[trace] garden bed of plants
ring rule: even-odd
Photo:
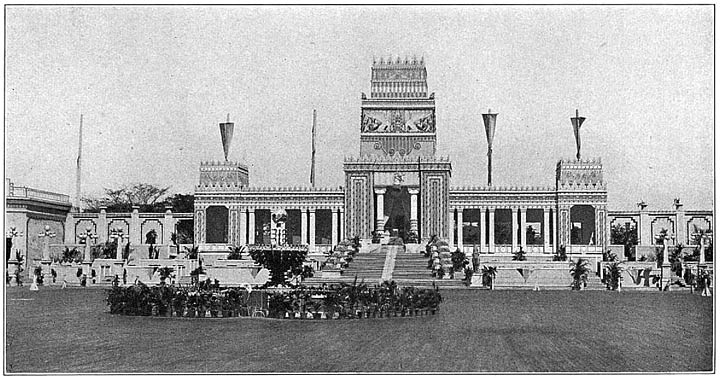
[[[442,298],[437,288],[425,289],[410,287],[398,287],[395,282],[386,282],[371,287],[363,283],[343,284],[320,288],[307,288],[302,286],[286,290],[255,290],[243,288],[209,289],[194,287],[178,287],[171,285],[148,286],[140,282],[138,284],[126,287],[115,286],[109,289],[106,300],[112,314],[118,314],[136,316],[154,316],[200,318],[257,317],[269,317],[281,319],[345,319],[403,317],[433,315],[438,311]]]

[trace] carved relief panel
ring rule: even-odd
[[[366,133],[435,133],[435,114],[434,109],[414,109],[410,110],[404,109],[363,109],[361,116],[361,132]]]

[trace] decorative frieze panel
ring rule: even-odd
[[[567,247],[570,246],[570,233],[571,229],[570,218],[570,207],[562,207],[558,209],[559,219],[559,227],[558,229],[560,245],[563,245]]]
[[[200,173],[198,189],[207,188],[211,188],[227,190],[234,190],[241,187],[245,187],[249,184],[248,173],[248,167],[237,162],[225,161],[209,161],[207,162],[201,162],[200,169]]]
[[[421,223],[421,237],[424,239],[436,235],[441,238],[449,238],[449,220],[448,216],[449,206],[449,192],[448,188],[449,184],[449,171],[445,173],[427,173],[423,172],[421,176],[421,215],[420,219]]]
[[[235,207],[230,209],[228,222],[229,226],[229,231],[228,240],[229,244],[237,245],[239,240],[238,224],[239,214],[239,209]]]
[[[371,236],[371,223],[373,219],[374,208],[372,186],[372,175],[368,173],[352,174],[347,173],[346,178],[345,207],[345,227],[347,235],[358,235],[362,238],[367,238]]]
[[[194,225],[195,227],[195,234],[194,239],[196,244],[205,243],[205,234],[206,230],[205,219],[205,207],[198,207],[196,204],[195,219]]]
[[[361,133],[435,133],[435,112],[433,107],[426,109],[363,109],[361,115]]]
[[[606,189],[605,183],[603,179],[603,173],[601,161],[599,159],[595,160],[562,160],[557,164],[556,175],[556,184],[558,190],[602,190]]]

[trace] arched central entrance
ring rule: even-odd
[[[391,236],[397,236],[407,240],[408,234],[410,230],[411,202],[409,193],[407,187],[387,187],[384,202],[385,215],[386,219],[384,230],[388,231]]]

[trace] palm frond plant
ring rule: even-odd
[[[169,267],[165,266],[158,269],[158,273],[160,278],[160,283],[161,285],[165,285],[165,280],[170,277],[171,277],[174,271],[173,267]]]
[[[572,290],[580,290],[587,285],[588,276],[590,271],[590,264],[588,260],[579,258],[575,261],[570,261],[570,273],[572,277]]]
[[[618,290],[620,287],[621,277],[623,269],[621,263],[621,262],[614,261],[608,265],[604,278],[605,283],[608,290]]]
[[[185,249],[186,254],[186,258],[189,259],[193,260],[198,258],[199,254],[199,246],[195,245],[192,246],[194,247],[184,247]]]
[[[492,290],[497,271],[497,268],[495,267],[490,266],[490,267],[483,265],[483,267],[481,271],[482,277],[482,285],[486,287],[488,287]]]
[[[512,260],[515,261],[526,261],[526,253],[521,246],[518,251],[513,252],[513,255]]]
[[[231,251],[230,252],[226,259],[229,260],[241,260],[242,258],[242,253],[246,248],[243,246],[232,246],[227,248]]]
[[[567,260],[566,247],[562,244],[557,250],[553,257],[553,261],[565,261]]]

